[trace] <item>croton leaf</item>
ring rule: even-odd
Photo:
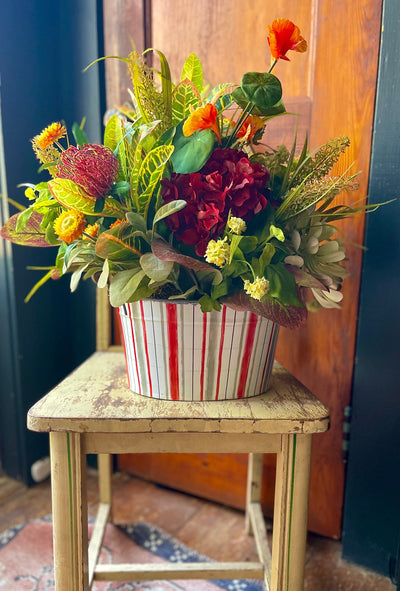
[[[121,118],[116,113],[108,121],[105,129],[104,138],[104,145],[110,148],[114,152],[120,163],[120,171],[118,180],[127,180],[127,157],[124,140],[125,132]]]
[[[199,106],[201,99],[200,95],[195,86],[190,80],[186,79],[179,83],[174,90],[172,97],[172,116],[173,114],[172,124],[176,125],[190,114],[190,108],[196,109]]]
[[[48,247],[53,245],[48,243],[45,238],[45,231],[41,226],[43,215],[33,210],[28,221],[21,230],[17,232],[16,228],[19,216],[25,212],[16,213],[5,223],[0,232],[0,236],[16,244],[37,247]]]
[[[290,306],[283,307],[272,300],[268,300],[261,302],[253,298],[242,290],[220,300],[223,304],[232,309],[252,312],[257,315],[265,317],[284,327],[292,329],[304,325],[307,319],[307,311],[306,307]]]
[[[193,83],[198,92],[201,92],[203,88],[203,72],[202,65],[198,57],[192,52],[188,57],[185,62],[182,70],[181,81],[187,79]]]
[[[222,280],[222,276],[221,272],[210,264],[180,253],[162,239],[154,239],[152,243],[152,250],[155,256],[161,260],[175,262],[187,268],[197,271],[205,271],[214,272],[218,277],[220,282]]]
[[[73,209],[81,212],[87,215],[101,215],[106,217],[123,218],[125,213],[120,203],[111,197],[106,197],[104,201],[104,207],[100,213],[96,212],[96,198],[86,193],[85,190],[69,179],[54,178],[48,182],[51,193],[56,200],[68,209]]]
[[[96,255],[104,259],[108,259],[112,261],[120,261],[132,259],[137,259],[141,254],[134,246],[130,244],[128,236],[132,229],[131,225],[127,222],[123,222],[112,229],[102,232],[99,236],[97,240],[95,249]]]

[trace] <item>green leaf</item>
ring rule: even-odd
[[[191,111],[190,107],[195,109],[199,107],[201,98],[194,84],[188,80],[184,80],[178,84],[174,90],[172,98],[172,123],[175,127],[180,122],[190,115]]]
[[[282,229],[277,227],[272,224],[270,226],[270,236],[271,236],[277,239],[278,241],[283,242],[285,241],[285,237],[283,232]]]
[[[264,114],[266,110],[272,107],[281,100],[282,94],[282,89],[281,84],[278,78],[272,74],[267,73],[249,72],[243,75],[241,83],[241,89],[248,100],[259,108]]]
[[[181,77],[181,81],[187,79],[192,82],[199,93],[203,90],[203,72],[202,65],[198,57],[193,53],[191,53],[186,60],[184,64]]]
[[[234,255],[243,237],[238,235],[233,235],[231,241],[230,248],[230,252],[229,263],[231,263]]]
[[[295,279],[292,273],[282,264],[275,265],[270,265],[265,268],[265,277],[269,280],[270,284],[268,295],[277,299],[284,305],[303,306],[303,305],[299,300],[297,294]]]
[[[165,281],[170,274],[173,268],[174,263],[169,261],[163,261],[159,259],[152,253],[145,253],[140,259],[140,264],[143,270],[149,278],[155,281]]]
[[[19,233],[24,230],[24,229],[28,223],[30,218],[34,211],[31,207],[22,211],[21,212],[18,216],[16,226],[16,232]]]
[[[123,271],[120,272],[111,279],[109,290],[110,303],[114,307],[118,307],[128,302],[138,288],[141,282],[145,276],[145,272],[139,267]]]
[[[182,133],[183,121],[177,128],[174,141],[175,150],[171,157],[171,162],[176,173],[187,173],[199,171],[204,165],[211,154],[216,140],[214,132],[209,129],[198,131],[187,137]]]
[[[120,164],[120,169],[119,180],[127,180],[127,158],[124,140],[125,132],[122,121],[119,116],[116,114],[111,117],[107,123],[104,134],[104,145],[112,150],[118,159]]]
[[[16,244],[27,246],[42,247],[54,246],[46,241],[45,232],[41,227],[41,223],[43,218],[42,214],[34,211],[31,215],[27,223],[21,231],[17,232],[16,228],[19,218],[24,212],[15,213],[11,218],[9,218],[0,231],[0,236]]]
[[[271,243],[267,243],[265,246],[259,259],[259,273],[260,275],[264,275],[265,269],[271,262],[272,259],[275,253],[275,248]]]
[[[209,296],[209,295],[205,294],[199,299],[199,303],[201,307],[202,312],[205,313],[210,312],[214,310],[218,310],[217,311],[221,310],[221,306],[219,302],[213,299]]]
[[[68,209],[73,209],[81,212],[87,215],[103,215],[107,217],[120,218],[124,217],[124,211],[121,204],[111,197],[106,197],[104,201],[104,206],[101,213],[95,211],[97,199],[87,194],[82,188],[72,181],[68,179],[55,178],[48,182],[51,193],[56,200]]]
[[[249,253],[255,250],[257,246],[258,242],[257,237],[253,236],[242,236],[241,244],[240,246],[241,250],[245,253]]]
[[[263,107],[255,106],[252,110],[252,114],[270,119],[279,115],[286,113],[286,110],[284,104],[280,98],[277,102],[268,107]],[[240,86],[233,91],[232,95],[236,103],[243,109],[245,109],[249,102],[249,98]]]
[[[82,128],[75,121],[72,126],[72,132],[77,146],[82,146],[89,143],[86,135]]]
[[[160,207],[157,211],[154,217],[153,224],[153,229],[158,222],[167,217],[183,209],[188,203],[184,200],[179,200],[179,199],[168,203]]]

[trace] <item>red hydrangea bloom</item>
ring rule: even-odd
[[[56,169],[58,177],[71,180],[83,187],[88,194],[97,199],[104,198],[110,191],[113,184],[116,180],[119,170],[119,162],[110,148],[96,144],[87,144],[77,147],[71,146],[61,154],[60,160]]]
[[[179,199],[187,200],[187,206],[177,213],[170,216],[165,220],[177,239],[185,244],[195,246],[195,251],[198,256],[204,256],[209,240],[219,237],[224,230],[230,210],[233,216],[248,220],[265,208],[267,202],[265,186],[269,179],[269,172],[257,163],[251,163],[244,152],[232,149],[217,148],[203,167],[199,172],[187,174],[172,174],[170,179],[163,180],[162,197],[166,203]]]

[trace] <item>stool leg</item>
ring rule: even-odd
[[[50,432],[51,474],[53,518],[54,575],[55,579],[55,591],[88,591],[88,533],[86,487],[86,456],[82,453],[80,435],[75,433]]]
[[[109,505],[110,507],[109,521],[112,521],[112,512],[111,508],[112,502],[112,454],[98,454],[97,458],[98,462],[99,484],[99,498],[100,502]]]
[[[263,469],[263,454],[248,453],[248,457],[247,489],[246,496],[246,506],[245,523],[246,533],[251,534],[253,533],[250,519],[249,508],[251,503],[260,502],[261,498],[262,473]]]
[[[308,502],[311,449],[312,435],[296,434],[282,436],[282,450],[277,457],[272,550],[271,591],[303,591],[304,579],[304,568],[307,532]]]

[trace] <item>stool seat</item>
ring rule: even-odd
[[[303,587],[303,577],[308,501],[308,490],[312,434],[327,431],[329,424],[329,411],[319,400],[283,368],[275,363],[269,390],[264,394],[248,399],[195,402],[188,402],[152,399],[134,393],[128,388],[124,357],[122,351],[97,351],[69,376],[30,409],[28,415],[28,429],[50,433],[54,541],[55,591],[88,591],[94,580],[140,580],[190,578],[263,578],[268,589],[275,591],[300,591]],[[101,565],[97,563],[106,524],[111,518],[111,453],[157,453],[249,453],[249,464],[246,509],[246,526],[254,534],[260,563],[209,563],[190,565]],[[275,453],[277,457],[272,552],[271,558],[260,503],[263,453]],[[99,512],[88,551],[86,487],[86,456],[89,452],[99,454],[100,492]]]

